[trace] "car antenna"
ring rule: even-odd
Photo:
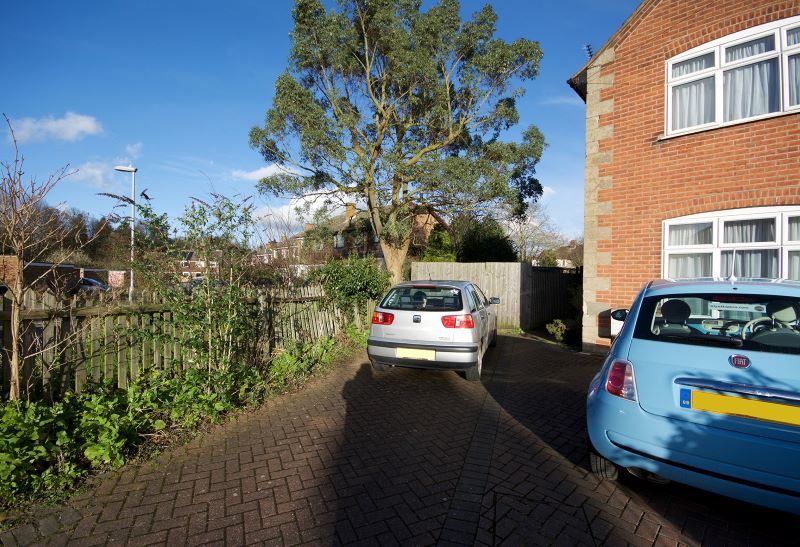
[[[734,286],[737,279],[735,275],[736,253],[736,249],[733,249],[732,254],[732,258],[731,273],[727,280],[730,281],[731,285]]]

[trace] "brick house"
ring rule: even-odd
[[[647,279],[727,276],[800,279],[800,5],[799,1],[743,0],[645,0],[615,34],[568,83],[586,102],[585,226],[583,345],[586,350],[601,350],[610,343],[609,309],[628,306]]]

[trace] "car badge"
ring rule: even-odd
[[[739,369],[743,369],[748,368],[751,364],[750,360],[747,356],[735,354],[730,356],[728,360],[730,365],[734,367]]]
[[[414,315],[413,318],[413,322],[416,323],[421,323],[421,315]]]

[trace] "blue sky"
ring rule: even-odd
[[[275,79],[287,67],[292,4],[291,0],[171,1],[106,1],[56,2],[31,0],[6,4],[3,11],[4,31],[0,35],[0,60],[4,81],[0,88],[0,111],[10,116],[26,160],[26,175],[42,180],[65,163],[78,170],[52,192],[50,204],[63,204],[100,216],[110,211],[114,203],[97,192],[130,193],[130,175],[113,171],[114,165],[131,163],[137,167],[137,189],[147,188],[156,209],[177,216],[192,196],[204,197],[214,191],[228,195],[255,193],[256,171],[266,167],[259,155],[248,147],[248,129],[261,123],[272,98]],[[597,51],[639,4],[636,0],[537,2],[526,0],[497,0],[492,3],[498,15],[498,36],[508,40],[523,37],[540,41],[544,54],[540,77],[526,85],[527,94],[519,103],[521,118],[519,129],[535,123],[543,132],[548,144],[537,172],[547,190],[544,198],[549,214],[567,236],[581,235],[582,223],[585,107],[565,81],[587,61],[583,45],[589,42]],[[259,196],[257,205],[286,212],[285,201]],[[466,17],[487,2],[462,0],[462,11]],[[12,159],[8,138],[0,138],[0,160]]]

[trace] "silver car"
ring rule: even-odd
[[[484,354],[489,346],[495,346],[497,338],[497,316],[492,306],[500,303],[499,298],[487,298],[478,286],[468,281],[438,280],[434,281],[410,281],[392,287],[373,312],[371,329],[368,341],[368,354],[375,371],[383,371],[390,366],[464,371],[466,379],[476,381],[480,379]]]

